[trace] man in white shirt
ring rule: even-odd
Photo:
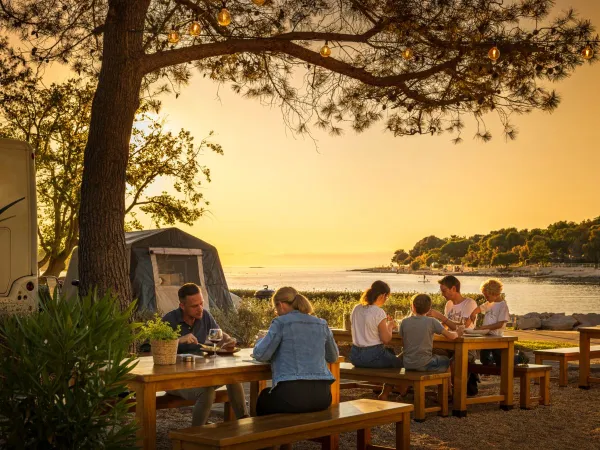
[[[441,293],[447,301],[443,314],[432,309],[428,315],[439,320],[451,330],[455,331],[458,325],[464,325],[474,311],[477,307],[476,301],[470,298],[463,297],[460,292],[461,285],[459,280],[454,275],[447,275],[438,281]],[[469,351],[469,362],[474,362],[477,356],[475,351]],[[475,326],[475,320],[467,328],[473,329]],[[449,356],[453,356],[447,352],[444,351]]]

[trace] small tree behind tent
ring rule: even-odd
[[[166,228],[125,233],[130,279],[134,296],[138,301],[138,310],[157,311],[163,314],[178,307],[179,302],[177,292],[183,283],[193,282],[200,286],[207,308],[215,307],[224,310],[229,310],[233,305],[217,250],[214,246],[176,228]],[[65,290],[68,297],[76,294],[76,288],[72,286],[72,281],[78,279],[78,248],[73,251],[65,282]]]

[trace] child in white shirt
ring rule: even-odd
[[[489,335],[502,336],[510,317],[509,310],[502,292],[503,285],[498,279],[490,279],[482,283],[480,289],[487,302],[476,308],[472,313],[470,319],[474,321],[478,313],[484,314],[483,325],[475,329],[477,330],[490,330]],[[480,356],[481,363],[487,365],[495,364],[500,366],[501,358],[501,350],[481,350]]]

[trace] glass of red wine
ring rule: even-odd
[[[222,341],[223,337],[223,333],[221,329],[217,328],[213,329],[210,329],[208,335],[208,340],[213,343],[213,349],[214,353],[209,357],[215,358],[216,356],[216,344],[221,341]]]

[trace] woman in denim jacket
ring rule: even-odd
[[[257,341],[252,355],[257,361],[271,362],[273,387],[264,389],[257,398],[257,416],[279,413],[303,413],[324,410],[330,406],[332,400],[330,387],[335,379],[326,364],[336,362],[340,354],[326,321],[313,316],[313,308],[309,300],[290,287],[282,287],[276,291],[272,298],[272,302],[278,317],[273,320],[266,335]]]

